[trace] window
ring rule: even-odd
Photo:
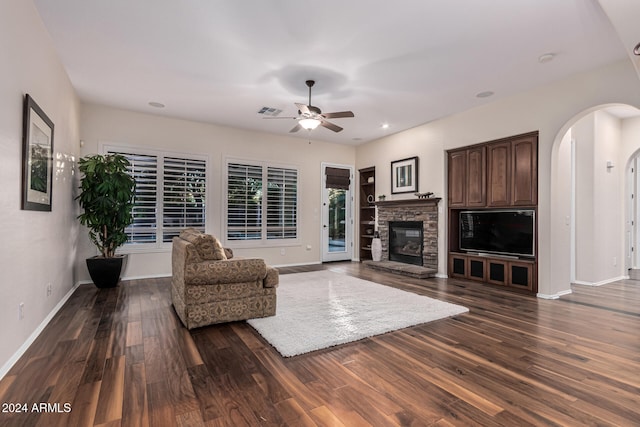
[[[227,166],[227,222],[226,235],[227,241],[254,241],[266,242],[289,241],[297,239],[298,235],[297,222],[297,200],[298,172],[296,168],[241,161],[228,161]]]
[[[114,147],[106,147],[105,151],[109,153],[119,153],[126,157],[130,163],[128,170],[137,183],[134,195],[133,223],[125,230],[129,238],[126,247],[134,248],[164,247],[185,228],[192,227],[205,232],[206,216],[206,179],[207,159],[200,156],[157,152],[146,150],[136,151],[130,148]]]

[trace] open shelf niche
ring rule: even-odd
[[[372,240],[374,236],[375,226],[375,179],[375,167],[369,167],[359,170],[359,197],[358,201],[359,217],[359,225],[358,229],[359,243],[359,261],[372,260],[371,248]]]

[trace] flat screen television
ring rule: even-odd
[[[518,210],[513,209],[509,210],[490,210],[460,211],[459,216],[459,246],[461,250],[471,252],[508,255],[522,257],[533,257],[535,253],[535,211],[531,209]]]

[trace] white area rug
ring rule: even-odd
[[[277,295],[277,314],[273,317],[254,319],[246,321],[284,356],[288,357],[358,340],[387,332],[468,312],[467,308],[349,276],[325,270],[314,272],[281,275]]]

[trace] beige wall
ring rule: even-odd
[[[625,275],[625,239],[624,222],[625,166],[621,160],[622,142],[622,121],[601,110],[586,115],[571,128],[571,136],[575,142],[576,160],[576,184],[575,201],[576,205],[575,278],[576,283],[597,284],[619,279]],[[571,171],[571,164],[567,162],[565,170]],[[615,166],[611,168],[606,168],[609,161]]]
[[[625,266],[628,268],[639,268],[640,264],[638,261],[640,258],[638,251],[640,247],[640,238],[638,238],[640,226],[640,209],[637,208],[638,204],[638,193],[640,189],[637,183],[637,176],[640,176],[640,171],[638,170],[640,151],[640,117],[626,119],[622,121],[622,145],[620,165],[620,169],[624,169],[626,175],[624,196],[626,201],[624,209],[625,215]],[[635,249],[635,253],[631,253],[630,247],[633,245]],[[631,224],[633,219],[635,227]],[[636,169],[632,173],[632,167]],[[630,204],[636,204],[635,208]],[[632,192],[634,196],[631,198]]]
[[[595,267],[592,263],[595,251],[594,243],[596,239],[594,232],[594,222],[595,214],[594,203],[595,193],[594,189],[595,179],[594,157],[595,153],[595,124],[593,112],[579,120],[570,130],[572,138],[575,142],[575,149],[576,167],[575,174],[576,178],[575,189],[575,223],[576,233],[575,256],[575,279],[585,282],[593,277]],[[571,170],[570,163],[567,168]]]
[[[565,276],[564,267],[558,263],[565,259],[562,253],[563,247],[555,247],[551,229],[564,227],[563,214],[550,202],[562,196],[552,184],[552,176],[558,172],[552,169],[552,157],[557,155],[561,140],[576,118],[596,106],[618,103],[640,106],[640,82],[631,63],[627,60],[539,88],[533,91],[507,98],[429,123],[401,133],[359,146],[356,153],[357,168],[376,166],[377,184],[387,180],[390,162],[399,158],[417,155],[420,159],[420,191],[432,191],[443,198],[443,207],[446,206],[446,178],[445,150],[537,130],[539,131],[539,189],[538,236],[539,258],[538,279],[540,296],[551,297],[569,290],[569,278]],[[446,218],[441,208],[439,240],[439,274],[446,274]],[[388,191],[388,185],[380,187],[381,191]],[[413,196],[399,195],[391,199]]]
[[[78,136],[79,104],[65,71],[61,65],[47,33],[32,2],[20,0],[4,0],[0,9],[0,109],[0,179],[3,184],[0,194],[0,232],[4,238],[0,249],[0,269],[2,276],[0,287],[0,377],[6,373],[19,349],[31,342],[30,338],[70,292],[75,281],[73,274],[78,227],[75,218],[77,211],[73,196],[74,187],[73,180],[74,162],[69,160],[79,154]],[[66,156],[66,161],[56,164],[52,193],[52,212],[21,211],[21,177],[23,98],[28,92],[54,123],[54,155]],[[24,319],[18,320],[18,305],[24,302]],[[52,286],[51,295],[47,296],[46,287],[49,282]]]
[[[621,161],[629,162],[634,157],[640,154],[639,152],[640,148],[640,117],[633,118],[629,118],[622,121],[622,141],[623,147],[621,155]],[[629,166],[621,164],[620,166]]]
[[[264,258],[273,265],[290,265],[320,262],[321,198],[321,164],[324,162],[355,165],[355,148],[349,146],[278,136],[183,120],[161,117],[90,104],[84,104],[82,110],[81,138],[84,142],[81,155],[98,152],[100,144],[129,145],[164,150],[208,155],[210,168],[207,196],[207,231],[222,237],[224,213],[224,162],[227,157],[260,160],[293,165],[299,167],[299,207],[300,235],[299,242],[292,246],[267,246],[254,249],[234,249],[239,256],[255,256]],[[170,253],[168,249],[153,253],[134,253],[129,255],[129,260],[124,277],[136,277],[165,276],[171,274]],[[82,280],[90,280],[83,262],[86,257],[93,255],[93,248],[86,237],[80,237],[76,274]]]

